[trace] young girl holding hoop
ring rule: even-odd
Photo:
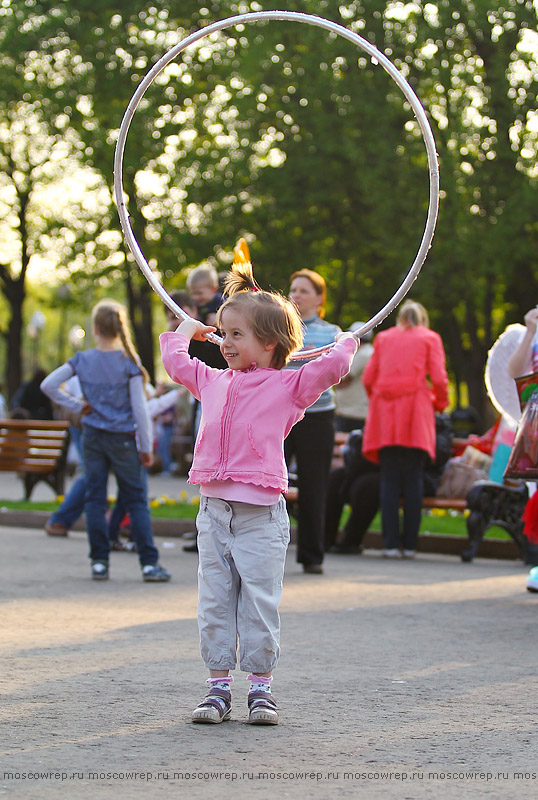
[[[102,300],[92,311],[93,332],[96,345],[94,349],[77,352],[74,357],[51,373],[42,383],[42,389],[54,401],[82,415],[82,449],[86,480],[85,510],[93,580],[108,579],[109,543],[106,518],[108,474],[112,469],[131,518],[132,534],[137,546],[144,582],[161,582],[170,580],[170,574],[158,564],[158,554],[153,539],[144,468],[151,466],[153,455],[151,426],[145,393],[145,372],[131,340],[125,308],[113,300]],[[61,385],[76,373],[85,398],[81,399],[62,390]],[[135,430],[139,440],[140,453],[137,448]]]
[[[279,605],[289,533],[289,521],[282,492],[288,487],[282,443],[290,430],[319,395],[348,372],[358,344],[351,334],[344,334],[331,351],[295,370],[283,370],[291,353],[302,345],[301,319],[291,303],[277,294],[258,290],[249,262],[233,265],[225,290],[227,299],[218,311],[217,324],[224,338],[220,349],[230,368],[216,371],[188,354],[190,339],[204,340],[215,328],[192,319],[184,320],[176,331],[161,334],[162,363],[172,379],[185,385],[202,404],[202,416],[189,482],[200,484],[201,502],[197,520],[199,559],[198,582],[198,615],[202,657],[210,671],[208,695],[193,712],[192,722],[219,723],[231,717],[231,670],[235,668],[238,639],[241,670],[249,672],[249,723],[278,724],[278,712],[270,691],[272,672],[279,658]]]

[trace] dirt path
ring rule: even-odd
[[[256,728],[245,725],[247,683],[240,672],[235,674],[233,720],[221,726],[192,726],[189,713],[205,690],[205,672],[199,656],[196,620],[196,557],[182,552],[180,541],[159,543],[162,561],[175,575],[169,585],[148,585],[141,582],[136,555],[113,553],[111,581],[101,584],[90,581],[84,534],[73,534],[66,540],[47,538],[41,531],[0,527],[0,626],[1,679],[0,794],[49,800],[65,788],[69,798],[157,797],[165,793],[179,797],[344,797],[391,798],[521,797],[535,792],[538,782],[536,699],[538,596],[525,592],[526,568],[517,563],[480,560],[466,566],[454,557],[421,555],[413,562],[384,561],[373,550],[362,557],[328,557],[324,576],[303,576],[290,550],[281,612],[283,653],[273,687],[281,709],[281,724],[276,728]]]

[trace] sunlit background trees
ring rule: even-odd
[[[155,335],[164,323],[163,311],[124,246],[112,197],[114,146],[122,117],[134,89],[153,63],[187,34],[215,20],[253,10],[287,9],[321,15],[351,28],[380,48],[406,76],[426,108],[436,136],[441,170],[442,199],[434,245],[411,295],[428,307],[433,327],[443,335],[456,392],[467,388],[471,404],[484,411],[483,369],[488,349],[501,331],[538,301],[536,153],[538,130],[536,95],[538,42],[536,0],[405,2],[310,0],[286,2],[148,2],[2,0],[0,7],[0,275],[6,394],[12,394],[37,359],[49,370],[71,353],[77,338],[68,334],[75,325],[87,329],[89,309],[99,296],[112,293],[128,304],[139,350],[152,376],[156,367]],[[241,234],[249,241],[259,283],[285,291],[290,272],[305,265],[323,272],[330,286],[328,317],[343,325],[372,316],[397,288],[413,259],[423,231],[428,201],[427,161],[420,133],[409,106],[385,71],[348,42],[311,26],[284,21],[233,27],[204,39],[173,61],[149,89],[134,118],[126,147],[124,181],[133,228],[147,259],[169,289],[183,285],[187,269],[208,258],[221,270],[229,266],[233,244]],[[37,310],[44,315],[45,327],[36,334],[30,323]]]

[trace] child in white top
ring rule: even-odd
[[[270,689],[272,672],[279,658],[279,609],[286,551],[289,540],[289,522],[282,493],[288,484],[283,449],[284,437],[320,394],[346,374],[357,347],[356,339],[346,333],[330,352],[303,365],[299,370],[283,370],[290,354],[302,344],[301,320],[292,304],[279,295],[259,290],[254,281],[250,263],[235,265],[227,280],[226,293],[228,298],[218,312],[217,323],[224,338],[220,349],[230,368],[218,371],[187,355],[190,338],[204,340],[215,328],[190,319],[181,323],[176,331],[160,335],[163,364],[172,379],[185,385],[202,404],[202,416],[189,481],[201,485],[201,505],[197,520],[199,559],[199,599],[198,612],[202,656],[210,672],[208,697],[193,711],[193,722],[220,723],[231,714],[230,670],[236,667],[236,649],[239,640],[241,669],[250,673],[249,723],[276,724],[279,718]]]
[[[525,314],[524,320],[526,329],[520,339],[516,348],[509,359],[508,366],[508,373],[513,379],[538,371],[538,339],[537,335],[538,319],[538,307],[534,307]]]

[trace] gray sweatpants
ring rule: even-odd
[[[280,623],[278,608],[281,597],[286,552],[289,541],[289,521],[283,496],[275,506],[261,506],[210,498],[202,496],[197,521],[199,558],[198,579],[198,618],[202,657],[208,669],[225,670],[236,668],[237,644],[239,638],[241,670],[256,673],[268,672],[275,667],[279,656]]]

